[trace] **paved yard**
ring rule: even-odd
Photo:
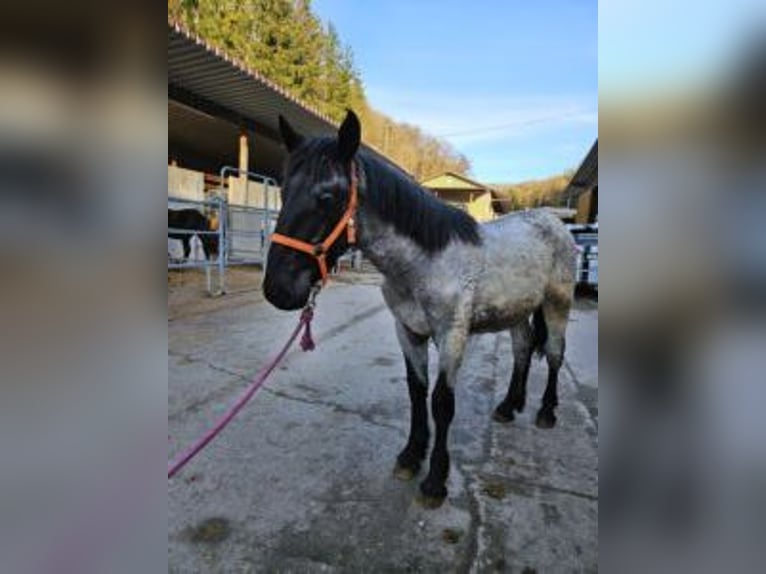
[[[459,572],[596,572],[598,559],[597,358],[597,313],[594,303],[581,303],[570,324],[566,367],[562,370],[558,427],[547,431],[534,427],[534,417],[545,382],[545,363],[534,359],[529,382],[529,401],[526,411],[508,426],[493,422],[489,416],[506,391],[512,362],[509,334],[485,335],[472,339],[456,393],[456,414],[450,437],[452,460],[448,501],[438,510],[426,510],[417,503],[417,480],[406,484],[391,476],[396,454],[406,441],[410,413],[403,365],[392,321],[376,285],[335,284],[322,293],[313,327],[318,347],[312,354],[294,350],[257,396],[224,433],[168,485],[168,563],[170,572],[367,572],[390,571]],[[298,315],[276,311],[253,293],[239,293],[196,311],[190,302],[168,322],[169,374],[168,420],[172,454],[200,434],[219,415],[292,330]]]

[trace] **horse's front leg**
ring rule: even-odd
[[[189,235],[185,235],[182,239],[183,248],[184,256],[184,261],[188,261],[191,253],[191,238]]]
[[[428,338],[415,334],[397,320],[396,331],[405,359],[408,389],[411,402],[411,422],[409,438],[406,445],[397,458],[394,474],[397,478],[404,480],[410,480],[419,472],[421,464],[427,452],[429,440],[427,401],[428,385]]]
[[[454,389],[457,374],[463,355],[468,334],[468,330],[456,325],[447,332],[436,338],[439,351],[439,373],[437,383],[432,395],[431,404],[436,433],[434,446],[431,455],[429,472],[426,478],[420,485],[423,505],[434,509],[442,504],[447,495],[446,481],[448,477],[450,462],[448,450],[448,436],[449,428],[454,416]]]

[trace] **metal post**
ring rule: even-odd
[[[223,189],[224,184],[227,171],[235,171],[235,168],[231,168],[230,166],[225,166],[220,169],[221,192],[220,196],[223,201],[224,199],[228,207],[229,198],[228,195],[224,196]],[[228,260],[230,247],[229,243],[231,239],[228,232],[224,236],[224,244],[225,248],[223,252],[223,256],[227,262]],[[221,227],[225,224],[228,225],[228,210],[226,210],[225,217],[223,213],[221,217],[222,222]],[[221,265],[220,259],[219,255],[219,265]]]
[[[218,247],[218,260],[219,282],[220,293],[225,294],[225,258],[226,248],[225,244],[227,235],[225,232],[227,217],[227,203],[224,197],[219,197],[219,223],[218,230],[219,234]]]
[[[269,190],[269,183],[267,179],[264,183],[264,193],[265,197],[264,210],[264,238],[263,251],[262,255],[264,268],[266,267],[265,262],[266,252],[268,251],[268,247],[270,234],[270,215]]]

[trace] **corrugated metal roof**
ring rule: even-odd
[[[214,118],[223,119],[241,128],[270,139],[279,142],[278,114],[284,115],[299,132],[309,135],[335,134],[338,125],[322,113],[292,96],[285,90],[255,70],[246,66],[188,31],[178,23],[168,22],[168,99],[174,101]],[[366,149],[392,165],[401,168],[380,152],[364,143]],[[182,121],[179,116],[172,116],[169,121]],[[184,130],[174,130],[180,134]]]
[[[598,139],[596,139],[586,156],[583,160],[564,191],[562,196],[574,198],[598,185]]]
[[[255,120],[277,133],[278,129],[277,115],[281,113],[294,123],[295,127],[313,135],[332,131],[337,128],[336,124],[318,111],[292,97],[286,91],[257,72],[229,56],[222,51],[190,33],[177,23],[168,23],[168,85],[226,108],[245,119]]]

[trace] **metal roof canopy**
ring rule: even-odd
[[[286,151],[281,144],[277,116],[282,115],[301,133],[308,135],[334,135],[338,125],[316,110],[298,100],[259,73],[234,60],[221,51],[189,33],[180,25],[168,22],[168,144],[170,157],[175,152],[191,159],[194,168],[216,171],[224,165],[237,165],[238,151],[238,136],[244,129],[250,137],[249,169],[280,180]],[[366,150],[398,168],[393,162],[371,147],[364,144]]]
[[[598,139],[596,139],[586,156],[583,160],[564,191],[563,192],[563,197],[570,197],[575,198],[598,185]]]

